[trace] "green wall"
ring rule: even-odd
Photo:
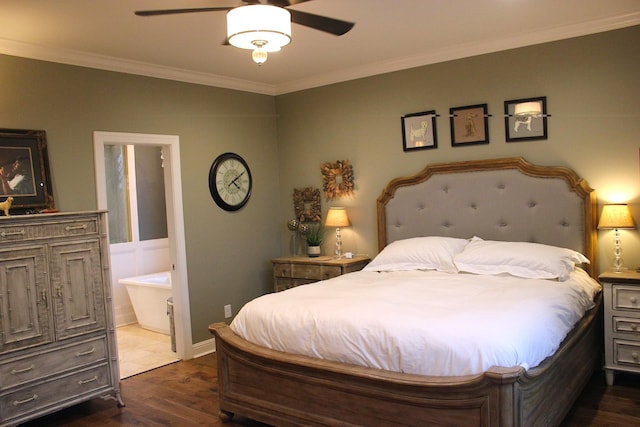
[[[637,75],[640,68],[640,26],[610,32],[411,69],[274,97],[0,55],[0,127],[47,130],[53,190],[58,208],[66,211],[94,209],[96,205],[92,134],[93,130],[180,135],[181,160],[192,331],[194,343],[212,338],[206,328],[209,323],[223,320],[223,305],[231,303],[236,311],[244,302],[271,289],[271,257],[288,254],[287,220],[293,217],[292,189],[308,186],[323,187],[319,166],[322,162],[349,159],[355,170],[355,192],[352,197],[323,203],[323,207],[346,205],[354,226],[343,229],[343,250],[373,255],[377,252],[375,201],[390,178],[416,173],[429,163],[513,156],[522,156],[534,163],[572,167],[597,190],[600,203],[613,201],[618,194],[631,203],[636,219],[640,219],[640,199],[638,153],[640,129],[640,86]],[[214,158],[227,150],[243,155],[252,169],[254,188],[250,203],[238,213],[226,213],[215,206],[208,193],[207,173]],[[547,95],[549,114],[549,140],[505,143],[503,114],[503,100]],[[450,147],[448,112],[450,107],[488,103],[490,144]],[[437,109],[438,149],[403,153],[400,116],[430,109]],[[626,265],[640,266],[640,232],[624,231],[622,236]],[[612,234],[601,232],[600,262],[603,267],[610,265]],[[332,235],[325,242],[324,253],[330,253],[334,240]]]
[[[640,144],[640,27],[636,27],[426,66],[279,96],[276,103],[280,152],[280,201],[282,208],[281,225],[293,215],[292,188],[311,186],[322,188],[322,178],[319,167],[322,162],[348,158],[354,166],[355,194],[351,197],[327,202],[323,199],[323,214],[329,206],[346,205],[353,226],[342,230],[343,250],[373,255],[377,252],[377,237],[375,201],[392,177],[415,174],[429,163],[516,156],[521,156],[533,163],[572,167],[595,188],[600,202],[615,201],[617,195],[630,202],[636,218],[640,221],[638,148]],[[506,143],[503,114],[504,100],[547,96],[549,138],[543,141]],[[488,103],[490,144],[451,147],[449,108]],[[402,152],[401,115],[433,109],[437,110],[438,149]],[[637,231],[623,231],[623,246],[627,266],[640,267],[640,244]],[[601,231],[600,266],[607,268],[612,262],[612,233]],[[325,253],[331,253],[334,238],[330,235],[323,247]]]
[[[180,141],[185,230],[193,342],[199,342],[212,338],[207,329],[207,324],[224,319],[223,305],[230,303],[236,310],[249,299],[268,291],[271,281],[270,258],[279,254],[277,223],[280,213],[273,201],[279,191],[278,184],[275,103],[274,97],[223,89],[6,56],[0,56],[0,127],[18,129],[41,129],[47,132],[53,191],[57,207],[63,211],[90,210],[97,207],[93,159],[92,131],[130,132],[179,135]],[[243,156],[250,165],[255,182],[252,198],[244,209],[236,213],[225,213],[213,203],[208,191],[208,173],[215,156],[231,150]]]

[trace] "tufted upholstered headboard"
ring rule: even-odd
[[[377,200],[378,228],[378,245],[380,250],[393,241],[418,236],[443,236],[467,238],[475,236],[490,240],[536,242],[578,250],[591,260],[591,264],[584,268],[593,276],[597,272],[596,245],[596,209],[595,192],[573,170],[562,167],[535,166],[520,158],[499,159],[437,164],[429,165],[416,175],[392,179]]]

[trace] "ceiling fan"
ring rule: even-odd
[[[291,41],[291,22],[317,30],[338,36],[345,34],[356,24],[342,20],[300,11],[287,8],[310,0],[241,0],[236,6],[191,8],[135,11],[136,16],[147,17],[178,14],[208,12],[227,11],[227,38],[222,44],[230,44],[241,48],[253,50],[253,60],[260,65],[266,61],[268,52],[277,51]]]

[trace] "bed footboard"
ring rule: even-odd
[[[560,423],[598,364],[599,332],[596,306],[566,340],[558,353],[536,369],[526,372],[521,367],[507,368],[496,367],[481,375],[458,377],[433,377],[396,373],[283,353],[249,343],[238,336],[225,324],[213,324],[209,329],[216,337],[220,416],[223,421],[230,421],[235,413],[266,423],[281,426],[367,425],[372,426],[406,425],[489,426],[517,426],[556,425]]]

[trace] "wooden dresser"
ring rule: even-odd
[[[111,292],[105,212],[80,212],[55,214],[0,217],[0,426],[12,426],[98,396],[111,396],[122,407],[119,385],[119,373]]]
[[[331,257],[325,256],[323,257],[284,257],[272,259],[274,280],[274,290],[277,292],[290,288],[342,275],[347,273],[361,270],[371,260],[366,257],[355,257],[351,259],[344,258],[338,259]]]
[[[622,371],[640,373],[640,273],[631,270],[618,273],[614,272],[607,272],[600,275],[599,279],[603,286],[605,315],[604,321],[605,329],[604,333],[605,341],[605,365],[606,381],[608,385],[613,385],[615,371]]]

